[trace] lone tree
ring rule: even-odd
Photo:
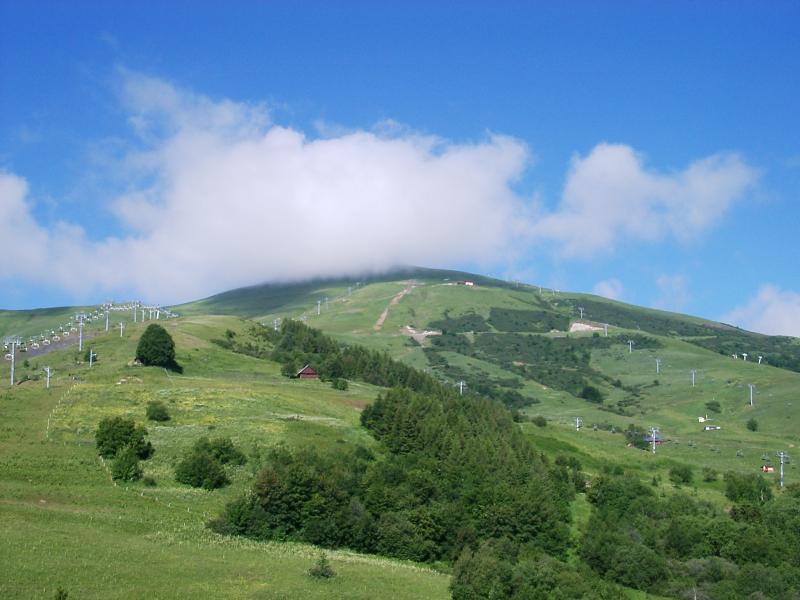
[[[140,338],[136,352],[136,358],[145,365],[152,366],[159,366],[174,369],[178,366],[175,360],[175,348],[174,341],[166,330],[158,324],[150,324]]]

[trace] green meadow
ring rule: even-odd
[[[341,551],[326,552],[338,576],[319,582],[306,574],[320,554],[316,548],[299,544],[259,543],[212,534],[204,525],[229,501],[249,486],[260,455],[268,446],[310,444],[332,449],[355,440],[367,445],[372,442],[357,425],[360,408],[375,397],[375,388],[354,382],[347,391],[337,391],[318,381],[289,381],[279,375],[275,364],[227,352],[208,342],[228,329],[241,330],[242,322],[237,318],[200,317],[164,322],[175,337],[182,376],[156,368],[130,366],[141,325],[127,329],[122,340],[116,335],[95,338],[91,344],[99,359],[90,369],[75,350],[63,350],[31,361],[17,373],[36,372],[46,361],[56,371],[49,391],[42,380],[32,380],[3,391],[0,400],[3,417],[0,440],[0,526],[2,530],[0,594],[3,598],[47,598],[60,586],[75,598],[184,598],[199,595],[218,598],[375,598],[377,590],[393,598],[447,598],[448,577],[423,566]],[[94,432],[101,417],[122,415],[146,424],[156,454],[142,465],[155,485],[133,484],[115,485],[94,447]],[[247,465],[228,469],[232,485],[212,493],[175,483],[172,469],[184,450],[200,437],[227,436],[250,457]],[[145,406],[150,399],[163,401],[172,419],[162,424],[145,421]]]

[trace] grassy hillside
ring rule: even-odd
[[[721,499],[721,481],[702,482],[703,470],[754,472],[766,463],[776,464],[776,450],[793,451],[796,440],[791,424],[800,414],[796,398],[800,385],[800,374],[772,363],[782,361],[792,367],[800,357],[797,339],[765,336],[697,318],[632,306],[595,297],[513,285],[457,285],[452,281],[470,276],[374,282],[351,290],[339,287],[319,288],[307,295],[294,297],[290,305],[265,310],[254,317],[267,324],[278,318],[301,318],[344,341],[387,350],[395,357],[454,382],[464,379],[471,387],[513,390],[531,402],[523,411],[530,417],[541,415],[548,420],[545,428],[523,423],[542,447],[575,455],[591,470],[600,470],[605,463],[619,461],[649,477],[657,475],[666,486],[668,470],[677,462],[692,466],[699,492]],[[628,447],[622,431],[632,424],[643,428],[658,426],[665,441],[655,455]],[[598,389],[605,399],[600,405],[578,397],[584,383]],[[412,339],[407,326],[418,332],[434,328],[446,334]],[[570,325],[577,322],[598,328],[594,331],[567,333]],[[705,432],[698,418],[707,416],[722,430]],[[786,468],[786,482],[797,480],[792,462]],[[754,407],[749,406],[749,384],[755,384]],[[326,296],[328,300],[317,315],[316,298]],[[585,427],[575,430],[574,417],[582,417]],[[747,429],[749,419],[758,421],[757,432]],[[737,360],[726,352],[730,345],[736,348]],[[630,353],[627,340],[637,341]],[[691,370],[696,370],[694,388],[691,382]],[[749,360],[743,361],[741,352],[749,352]],[[227,298],[234,308],[235,293]],[[602,328],[608,322],[608,338]]]
[[[556,292],[448,271],[416,270],[358,282],[343,280],[237,290],[178,308],[183,318],[160,322],[174,335],[183,375],[130,364],[143,324],[128,323],[123,336],[103,334],[101,322],[88,323],[86,333],[99,360],[91,370],[73,346],[42,356],[18,355],[17,380],[27,380],[0,395],[5,424],[0,430],[0,526],[4,541],[0,555],[9,575],[0,580],[2,597],[51,597],[58,585],[80,598],[147,596],[171,599],[201,593],[214,597],[255,598],[372,598],[376,589],[393,598],[447,598],[449,577],[418,565],[340,551],[328,553],[338,577],[325,583],[305,574],[319,552],[309,545],[252,542],[213,534],[204,526],[228,501],[248,490],[259,458],[274,444],[309,445],[331,452],[356,442],[367,447],[376,442],[359,425],[360,410],[375,398],[378,388],[353,381],[345,392],[316,381],[292,381],[280,376],[277,364],[230,351],[217,343],[230,331],[245,343],[251,319],[271,326],[275,319],[301,319],[343,341],[381,350],[450,384],[465,380],[468,391],[478,391],[520,409],[520,427],[547,456],[576,457],[590,476],[623,466],[662,495],[675,491],[668,474],[675,465],[689,465],[694,480],[682,487],[692,495],[726,507],[722,478],[724,472],[756,473],[765,462],[777,466],[775,451],[796,452],[792,422],[799,416],[800,350],[797,339],[763,336],[701,319],[636,307],[585,295]],[[157,453],[143,467],[155,484],[113,485],[108,466],[98,459],[92,438],[100,418],[124,415],[146,424]],[[227,468],[232,485],[210,493],[174,482],[174,466],[200,436],[227,436],[252,459],[245,466]],[[77,309],[1,312],[0,325],[6,333],[31,335],[63,322]],[[632,447],[623,432],[632,425],[641,431],[656,425],[665,441],[654,454]],[[145,421],[145,406],[151,399],[165,402],[173,418],[162,425]],[[573,505],[573,534],[579,536],[589,511],[581,495]],[[44,390],[42,366],[56,369],[52,389]],[[786,465],[786,483],[799,481],[794,462]],[[7,361],[2,362],[0,380],[7,381]],[[754,407],[749,405],[749,384],[754,384]],[[705,423],[721,427],[719,431],[702,431]],[[575,416],[583,419],[581,431],[575,429]]]
[[[184,598],[198,595],[219,598],[374,598],[376,589],[393,598],[447,598],[447,576],[412,564],[344,552],[327,552],[338,577],[326,582],[307,576],[319,552],[307,545],[250,542],[212,534],[204,524],[249,485],[260,453],[274,444],[302,445],[307,443],[332,450],[356,440],[366,445],[373,442],[357,424],[360,408],[376,396],[373,387],[353,382],[348,391],[337,391],[317,381],[289,381],[279,375],[276,364],[230,353],[209,342],[227,330],[242,331],[240,319],[224,317],[197,317],[164,322],[175,339],[184,374],[176,375],[157,368],[129,366],[142,325],[129,327],[124,335],[98,336],[91,342],[99,358],[91,370],[75,350],[65,349],[20,365],[17,379],[38,374],[45,362],[56,370],[51,389],[45,390],[43,380],[30,380],[0,393],[4,422],[0,434],[0,556],[4,574],[0,581],[0,596],[7,598],[52,597],[59,585],[76,598]],[[142,465],[155,485],[112,483],[108,467],[98,458],[93,437],[100,418],[116,415],[129,416],[147,426],[156,454]],[[209,493],[174,482],[173,466],[185,450],[202,436],[228,436],[251,458],[247,466],[229,468],[232,485]],[[145,406],[149,400],[163,400],[173,418],[162,425],[145,421]]]

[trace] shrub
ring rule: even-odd
[[[202,437],[197,441],[193,447],[193,452],[206,452],[222,464],[244,465],[247,461],[246,456],[236,448],[230,438],[224,438],[220,437],[210,441],[208,438]]]
[[[675,486],[691,484],[693,479],[693,472],[691,467],[687,465],[676,465],[669,469],[669,479]]]
[[[309,575],[316,578],[325,579],[334,577],[336,574],[329,562],[325,553],[321,553],[317,561],[308,571]]]
[[[113,479],[119,481],[135,481],[141,478],[142,474],[142,470],[139,464],[139,459],[135,446],[127,445],[118,452],[112,464],[111,470]]]
[[[717,471],[709,467],[703,467],[703,482],[712,482],[716,481],[718,476]]]
[[[113,458],[121,448],[132,445],[139,459],[146,459],[153,455],[153,445],[146,440],[147,430],[142,426],[137,426],[132,419],[126,419],[122,417],[108,417],[100,421],[95,437],[98,453],[105,458]]]
[[[175,360],[175,347],[174,342],[168,332],[162,326],[155,324],[150,324],[141,337],[137,346],[136,354],[136,358],[141,361],[144,365],[174,368],[177,366]]]
[[[757,431],[759,426],[757,420],[753,418],[752,418],[748,420],[746,425],[747,429],[753,432]]]
[[[601,404],[604,398],[600,390],[595,387],[590,385],[585,385],[578,396],[590,402]]]
[[[708,412],[720,413],[721,411],[721,406],[719,402],[720,401],[713,400],[712,401],[706,402],[705,406]]]
[[[160,401],[149,401],[146,410],[146,415],[149,420],[163,422],[171,419],[166,406]]]
[[[538,415],[534,417],[533,416],[532,421],[536,426],[540,427],[544,427],[547,425],[547,421],[545,417],[540,415]]]
[[[334,378],[332,382],[332,387],[337,390],[346,391],[349,386],[347,380],[342,378]]]
[[[727,498],[734,502],[745,502],[753,504],[762,504],[768,501],[772,498],[772,492],[768,482],[759,474],[739,474],[732,472],[728,472],[724,475],[725,489],[725,494]]]
[[[176,481],[196,487],[212,490],[227,485],[229,481],[220,462],[208,452],[192,449],[176,467]]]

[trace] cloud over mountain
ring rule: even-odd
[[[394,126],[379,126],[372,130],[330,131],[328,136],[312,138],[297,129],[273,123],[266,106],[208,98],[141,74],[121,70],[121,97],[133,135],[121,160],[114,164],[128,192],[105,201],[122,226],[122,234],[90,240],[79,223],[60,223],[46,227],[34,218],[26,180],[12,173],[0,173],[0,237],[21,242],[10,246],[20,255],[0,266],[0,279],[17,279],[57,286],[85,298],[98,294],[136,293],[155,301],[176,302],[259,281],[282,281],[379,271],[401,264],[450,265],[455,263],[510,264],[532,247],[577,259],[612,249],[620,239],[657,240],[669,235],[685,240],[712,226],[755,180],[755,172],[737,155],[719,155],[699,160],[680,173],[661,174],[645,168],[641,156],[628,146],[601,144],[572,163],[561,200],[553,211],[535,210],[531,201],[513,190],[532,160],[523,141],[496,134],[472,143],[456,143]]]

